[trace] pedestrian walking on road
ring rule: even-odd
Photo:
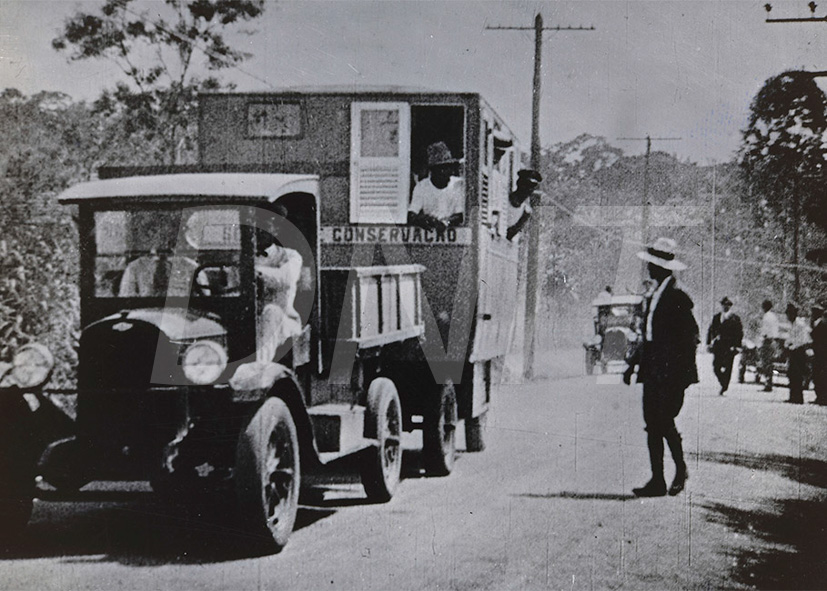
[[[813,313],[811,335],[813,356],[812,359],[812,374],[816,397],[814,404],[827,405],[827,300],[823,300],[813,307]]]
[[[784,344],[788,357],[788,363],[787,374],[789,382],[790,395],[787,402],[797,404],[803,404],[804,376],[806,372],[807,358],[807,349],[811,343],[810,330],[803,318],[798,318],[798,307],[791,303],[786,308],[786,316],[791,325],[788,335],[785,340]]]
[[[719,394],[724,395],[728,388],[730,382],[734,357],[741,346],[743,337],[743,329],[740,317],[732,312],[733,303],[727,296],[721,300],[722,311],[714,315],[713,319],[707,334],[707,345],[709,350],[713,355],[713,366],[714,372],[721,386]]]
[[[764,377],[764,391],[772,391],[773,383],[773,362],[776,355],[777,344],[776,341],[779,335],[779,321],[777,315],[772,311],[773,305],[770,300],[764,300],[762,304],[762,308],[764,312],[761,322],[760,335],[762,339],[761,346],[759,354],[760,358],[760,372]]]
[[[685,269],[686,265],[674,257],[678,246],[672,239],[658,238],[652,246],[638,253],[638,257],[647,262],[650,276],[658,285],[648,301],[643,342],[636,359],[632,359],[622,379],[629,385],[635,365],[639,364],[638,381],[643,383],[643,411],[652,475],[651,480],[642,487],[632,490],[637,497],[653,497],[679,494],[684,488],[688,475],[682,447],[682,440],[674,421],[682,407],[686,388],[691,384],[699,382],[695,359],[699,336],[699,329],[692,312],[693,302],[687,294],[677,287],[673,272]],[[664,438],[668,444],[676,469],[674,480],[667,492],[663,467]]]

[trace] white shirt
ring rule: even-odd
[[[650,301],[649,310],[647,317],[645,340],[652,342],[652,321],[654,312],[661,296],[667,285],[670,281],[674,281],[674,276],[670,276],[664,279],[656,289]]]
[[[778,338],[779,334],[779,321],[777,315],[770,310],[763,315],[761,324],[760,335],[764,338],[769,338],[771,339]]]
[[[807,345],[811,344],[810,328],[803,318],[796,318],[790,328],[789,333],[785,341],[785,347],[790,350],[794,350]]]
[[[464,178],[452,176],[445,188],[439,189],[433,185],[429,177],[417,183],[414,189],[408,211],[412,213],[423,213],[434,216],[446,224],[453,214],[464,214],[465,190]]]
[[[262,278],[263,290],[262,298],[263,306],[259,322],[257,338],[257,361],[272,361],[279,346],[290,338],[298,336],[302,331],[301,319],[294,307],[294,303],[302,268],[302,257],[296,250],[271,244],[265,251],[265,256],[257,255],[255,259],[255,269],[258,276]]]

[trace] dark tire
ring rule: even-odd
[[[7,547],[15,545],[19,540],[32,514],[37,462],[43,448],[37,437],[37,424],[34,417],[23,397],[3,390],[0,394],[0,546]]]
[[[368,499],[374,502],[385,502],[391,499],[400,481],[402,457],[402,421],[401,404],[396,388],[391,380],[381,377],[374,380],[369,387],[365,423],[365,437],[377,440],[377,445],[365,451],[361,465],[361,477]]]
[[[70,494],[76,492],[90,481],[86,476],[80,460],[81,450],[77,440],[72,436],[52,443],[47,447],[40,460],[41,475],[45,476],[45,481],[60,493]]]
[[[8,450],[4,450],[3,455],[6,457],[0,458],[0,542],[4,546],[15,541],[25,529],[33,511],[33,500],[35,489],[34,474],[30,466],[25,465]]]
[[[267,537],[266,545],[272,545],[276,551],[281,550],[287,542],[295,524],[300,488],[300,454],[296,428],[289,409],[281,399],[269,398],[259,409],[239,436],[237,447],[234,477],[239,510],[243,519],[254,534]]]
[[[15,543],[25,529],[31,516],[33,509],[33,500],[32,496],[34,492],[33,486],[31,492],[27,495],[12,495],[7,497],[5,492],[0,492],[0,494],[4,497],[0,499],[0,546],[4,546]]]
[[[486,426],[487,412],[477,417],[470,417],[465,419],[465,427],[466,449],[469,452],[480,452],[485,449],[484,434]]]
[[[458,419],[456,392],[452,383],[446,383],[440,388],[438,398],[427,410],[423,427],[423,462],[427,474],[437,476],[444,476],[450,474],[453,468],[456,454],[456,426]]]

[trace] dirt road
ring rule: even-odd
[[[686,491],[677,497],[638,500],[629,493],[649,477],[638,387],[622,386],[618,375],[565,377],[567,371],[550,371],[551,378],[524,385],[503,385],[497,390],[489,420],[486,452],[461,455],[451,477],[419,478],[416,453],[406,455],[407,478],[390,504],[365,505],[361,486],[347,480],[323,489],[324,500],[301,509],[298,526],[284,552],[270,556],[251,556],[242,549],[242,536],[223,507],[193,506],[186,510],[157,503],[141,484],[125,492],[102,487],[82,493],[83,502],[38,501],[30,528],[19,549],[0,558],[0,586],[4,589],[316,589],[590,589],[827,588],[824,542],[827,538],[827,407],[785,405],[786,389],[765,393],[753,385],[735,385],[726,396],[718,396],[708,356],[701,356],[702,384],[690,389],[678,422],[688,454],[690,477]],[[570,362],[564,356],[546,360],[551,365]]]

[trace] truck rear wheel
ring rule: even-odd
[[[283,548],[292,532],[297,514],[300,485],[300,458],[297,431],[289,409],[281,399],[271,397],[261,406],[239,437],[236,453],[235,478],[236,492],[241,514],[254,533],[270,538],[277,552]]]
[[[366,451],[361,466],[361,479],[369,500],[377,502],[386,502],[392,497],[400,480],[402,456],[402,421],[401,404],[396,388],[390,379],[379,377],[372,382],[367,395],[366,430],[366,437],[377,440],[377,445]]]
[[[482,452],[485,448],[484,435],[487,417],[487,411],[480,416],[465,418],[465,425],[466,450],[470,452]]]
[[[452,383],[446,383],[440,389],[438,398],[429,407],[426,413],[423,429],[423,459],[426,472],[431,475],[442,476],[449,475],[453,468],[456,452],[456,441],[457,405],[456,393]]]

